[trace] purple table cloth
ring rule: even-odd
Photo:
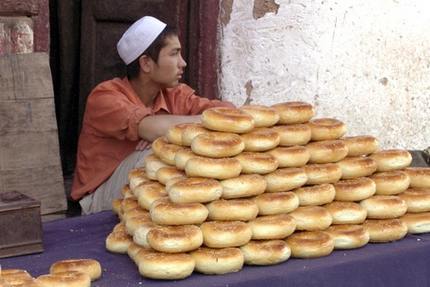
[[[430,286],[430,234],[418,235],[409,235],[403,240],[391,243],[381,244],[369,244],[359,249],[344,251],[334,251],[330,256],[314,259],[290,259],[281,264],[272,266],[245,266],[240,272],[223,275],[212,276],[195,273],[186,279],[175,281],[163,281],[146,279],[139,275],[137,267],[127,255],[109,253],[104,246],[106,237],[118,221],[117,217],[111,212],[103,212],[93,215],[63,219],[43,224],[44,236],[44,253],[0,259],[1,267],[5,269],[12,268],[26,269],[35,277],[49,272],[49,266],[56,261],[71,258],[92,258],[97,260],[101,263],[103,271],[102,278],[92,283],[92,287],[163,286],[242,286],[246,287],[261,286],[331,286],[391,286]]]

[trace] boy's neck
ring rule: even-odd
[[[132,80],[131,78],[130,83],[133,89],[141,100],[144,105],[148,107],[152,106],[155,98],[156,98],[159,93],[161,88],[160,86],[149,79],[145,77],[138,77],[133,79]]]

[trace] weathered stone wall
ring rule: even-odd
[[[57,126],[56,122],[53,89],[49,64],[48,46],[49,42],[49,25],[47,0],[15,1],[5,0],[0,3],[0,153],[0,193],[10,191],[17,191],[27,195],[41,202],[41,214],[47,214],[66,210],[66,204],[59,151]]]
[[[379,1],[331,0],[314,1],[308,0],[222,0],[221,5],[220,58],[220,91],[223,98],[240,105],[246,102],[270,105],[281,101],[302,100],[315,104],[318,117],[335,117],[347,123],[349,135],[371,134],[379,139],[383,148],[394,148],[423,149],[430,146],[430,32],[430,2],[426,0],[383,0]]]

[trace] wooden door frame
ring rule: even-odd
[[[189,24],[196,27],[189,36],[190,38],[188,52],[189,65],[188,69],[190,74],[190,86],[196,89],[199,94],[210,99],[215,99],[219,98],[218,91],[218,70],[219,65],[218,48],[218,36],[219,4],[219,0],[207,0],[203,1],[195,0],[190,0],[191,5],[189,14],[190,20]]]

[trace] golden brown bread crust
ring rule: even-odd
[[[138,201],[139,206],[145,209],[145,210],[149,210],[153,202],[157,200],[162,198],[166,198],[168,195],[165,189],[162,185],[157,182],[147,182],[138,186],[135,190]]]
[[[142,223],[135,231],[133,237],[133,242],[143,247],[143,248],[150,249],[151,247],[148,242],[147,237],[147,235],[151,229],[160,226],[156,224],[155,225],[152,221],[148,221],[150,222]]]
[[[280,168],[270,173],[265,175],[264,177],[267,183],[266,192],[275,192],[288,191],[302,186],[309,180],[303,168]]]
[[[69,259],[67,260],[61,260],[54,263],[50,267],[50,273],[53,274],[61,272],[74,271],[85,273],[89,275],[92,281],[93,281],[101,277],[102,270],[100,264],[97,260],[91,259]]]
[[[33,283],[34,279],[26,270],[20,269],[2,269],[1,272],[1,279],[2,279],[12,286],[16,286],[14,285],[21,286],[18,284],[28,284]],[[8,286],[10,285],[6,285],[6,287]],[[28,285],[23,285],[26,286]]]
[[[254,121],[252,116],[238,109],[233,108],[221,107],[216,107],[205,110],[202,114],[201,118],[203,126],[208,129],[216,131],[228,132],[237,133],[245,133],[251,131],[254,127]]]
[[[136,262],[135,259],[136,255],[142,250],[144,249],[144,247],[134,242],[132,242],[129,246],[127,252],[128,256],[135,262]]]
[[[126,198],[133,197],[134,195],[128,184],[125,184],[121,190],[121,192],[122,198]]]
[[[379,195],[375,195],[371,197],[360,202],[361,206],[367,209],[367,218],[372,219],[387,219],[396,218],[401,216],[405,214],[407,210],[407,205],[405,201],[397,196]]]
[[[162,252],[171,253],[175,253],[186,252],[197,249],[202,245],[203,241],[203,236],[202,232],[198,226],[192,225],[183,225],[179,226],[159,226],[151,229],[147,234],[147,240],[150,246],[155,250]]]
[[[276,159],[271,155],[266,153],[252,152],[243,152],[235,157],[240,163],[242,167],[242,173],[249,174],[266,174],[275,171],[278,167],[278,163]]]
[[[248,224],[244,222],[238,221],[212,221],[203,223],[200,227],[202,231],[204,239],[204,243],[207,247],[216,248],[221,248],[234,247],[241,246],[249,242],[252,236],[252,231]]]
[[[293,211],[289,215],[295,219],[296,223],[296,229],[299,230],[315,231],[320,230],[324,230],[329,227],[332,223],[332,217],[326,208],[319,206],[307,206],[303,207],[299,207]]]
[[[160,137],[153,141],[151,146],[153,152],[160,160],[166,164],[170,165],[174,165],[175,163],[175,156],[176,152],[184,148],[178,145],[172,144],[169,143],[166,137]]]
[[[281,214],[277,215],[260,216],[248,222],[248,223],[252,230],[252,239],[256,240],[260,240],[265,239],[265,240],[272,239],[282,239],[290,235],[295,231],[296,225],[294,218],[286,214]]]
[[[426,212],[430,211],[430,188],[426,189],[425,189],[410,188],[405,191],[399,194],[398,196],[405,201],[408,207],[407,212],[409,213],[413,213]]]
[[[341,121],[336,119],[330,118],[320,118],[318,119],[314,119],[308,122],[311,129],[312,134],[311,138],[313,141],[334,140],[341,138],[345,134],[347,130],[346,125]]]
[[[123,214],[123,221],[127,221],[131,218],[136,217],[148,217],[149,219],[149,215],[148,211],[139,206],[138,207],[128,210],[127,212]]]
[[[122,216],[122,212],[121,207],[122,199],[118,198],[117,199],[113,199],[112,202],[112,211],[120,217]]]
[[[204,178],[187,178],[181,179],[170,185],[167,190],[169,197],[173,202],[182,203],[200,202],[203,203],[208,202],[219,199],[222,194],[223,188],[220,182],[214,179]]]
[[[158,252],[154,250],[149,247],[145,247],[138,245],[139,247],[137,253],[135,253],[133,259],[137,266],[138,265],[141,263],[142,263],[143,257],[144,257],[149,254],[159,253],[160,252]],[[161,253],[162,254],[167,254],[165,253]]]
[[[125,213],[139,206],[138,201],[134,198],[128,197],[130,198],[126,198],[121,201],[121,207],[122,213]]]
[[[306,147],[310,153],[310,157],[309,162],[312,163],[317,163],[321,164],[326,163],[332,163],[337,162],[345,158],[348,152],[347,148],[345,144],[342,140],[324,140],[322,141],[312,142],[306,145]]]
[[[308,164],[303,167],[307,176],[308,180],[307,180],[306,184],[310,185],[313,184],[317,184],[334,183],[338,182],[342,175],[341,167],[336,163],[327,163],[325,164]]]
[[[160,160],[161,159],[154,154],[149,154],[151,155],[146,156],[144,160],[144,166],[146,174],[147,177],[152,180],[157,180],[156,173],[161,167],[165,167],[168,166],[167,164]]]
[[[410,187],[417,188],[426,188],[430,189],[430,167],[408,167],[403,171],[407,173],[410,178]]]
[[[376,190],[376,186],[373,180],[369,178],[365,177],[353,179],[347,180],[342,180],[333,184],[336,191],[335,200],[342,201],[360,201],[370,197],[374,195]]]
[[[384,150],[378,151],[368,156],[373,159],[377,162],[377,171],[379,172],[395,170],[406,168],[410,165],[412,161],[412,157],[410,153],[406,150],[394,149],[389,150]]]
[[[197,156],[190,159],[186,162],[185,169],[186,175],[189,177],[203,177],[219,179],[224,179],[233,178],[238,176],[242,170],[242,166],[239,160],[235,158],[211,158],[197,157]]]
[[[227,221],[248,221],[254,219],[257,215],[259,211],[258,207],[255,201],[250,199],[230,199],[228,200],[222,199],[218,200],[215,200],[207,204],[206,206],[209,211],[208,217],[210,220]]]
[[[195,154],[208,157],[214,158],[218,158],[234,156],[242,152],[245,148],[245,144],[242,138],[238,135],[233,133],[219,132],[211,132],[207,133],[204,133],[197,136],[193,139],[191,145],[191,149]]]
[[[291,253],[292,257],[301,258],[313,258],[325,256],[329,255],[333,251],[334,247],[334,241],[329,234],[321,231],[306,231],[304,232],[294,233],[286,239],[287,244],[291,249]]]
[[[129,185],[130,184],[126,184],[122,187],[121,192],[121,194],[123,198],[132,197],[133,195],[132,191]]]
[[[222,248],[218,249],[202,247],[190,253],[196,263],[195,270],[201,273],[206,274],[224,274],[229,273],[236,272],[241,270],[244,263],[244,258],[240,249],[236,248]]]
[[[296,209],[299,205],[299,199],[297,195],[293,192],[275,192],[271,193],[264,193],[255,197],[254,199],[258,206],[259,210],[259,215],[273,215],[291,212]]]
[[[131,169],[128,174],[128,180],[129,180],[133,177],[140,177],[142,175],[146,176],[145,175],[145,169],[143,167],[139,167],[137,168]]]
[[[186,124],[178,124],[169,128],[168,129],[166,133],[166,137],[169,143],[177,145],[183,145],[182,142],[182,132],[185,127],[185,125],[188,125],[188,123],[184,123]]]
[[[129,171],[128,175],[129,185],[130,189],[133,191],[135,187],[141,183],[148,181],[150,181],[150,180],[147,176],[144,168],[142,167],[138,168],[136,168]]]
[[[178,151],[175,155],[175,165],[177,169],[181,170],[185,170],[185,166],[188,160],[192,158],[198,156],[192,152],[191,149],[187,148],[185,148],[183,149]]]
[[[108,251],[115,253],[119,253],[123,254],[127,253],[128,247],[131,243],[132,241],[132,237],[124,231],[112,231],[107,237],[105,241],[105,246]]]
[[[288,102],[280,103],[272,105],[272,108],[274,108],[280,117],[278,124],[298,124],[307,122],[314,116],[315,112],[313,106],[309,103],[297,101]]]
[[[291,167],[302,167],[309,161],[310,155],[309,151],[305,147],[301,146],[292,146],[290,147],[278,147],[267,152],[268,153],[275,157],[278,162],[278,168]]]
[[[379,147],[379,145],[378,141],[375,137],[371,136],[364,135],[362,136],[356,136],[344,137],[342,138],[347,146],[348,150],[348,156],[350,157],[368,155],[377,151]]]
[[[390,171],[377,173],[369,177],[375,182],[376,186],[376,194],[381,195],[395,195],[400,193],[404,191],[408,188],[410,184],[410,180],[409,176],[404,172],[399,170]]]
[[[182,142],[184,146],[191,146],[192,140],[197,136],[201,134],[210,132],[211,131],[203,127],[204,126],[200,123],[194,123],[185,127],[182,133]]]
[[[261,105],[245,105],[241,107],[240,106],[240,110],[252,116],[254,120],[254,125],[256,128],[259,127],[269,127],[274,125],[278,122],[280,117],[276,110],[270,107],[265,106]]]
[[[142,193],[148,190],[158,191],[162,193],[164,190],[165,189],[163,185],[156,181],[151,180],[142,183],[135,187],[134,191],[134,195],[138,198],[141,194]]]
[[[350,202],[334,201],[323,206],[328,210],[331,215],[333,219],[332,224],[359,224],[363,223],[366,219],[367,215],[367,210],[359,204],[354,202]]]
[[[136,258],[137,258],[136,262],[138,266],[140,274],[145,277],[154,279],[173,280],[178,279],[182,279],[190,276],[193,271],[195,266],[195,262],[191,255],[184,253],[163,253],[149,250],[145,250],[143,253],[141,250]]]
[[[430,212],[425,212],[421,213],[408,213],[403,216],[399,219],[407,225],[408,229],[408,233],[417,234],[422,233],[426,233],[430,232]]]
[[[148,216],[148,211],[139,205],[138,206],[130,208],[125,211],[121,211],[121,215],[120,217],[123,222],[127,221],[129,218],[134,217]],[[134,197],[133,195],[133,199],[137,199]]]
[[[161,183],[165,185],[168,181],[174,178],[180,177],[184,178],[185,177],[185,173],[182,171],[173,166],[168,166],[170,167],[163,167],[157,170],[156,174],[157,180]]]
[[[335,190],[332,184],[323,184],[319,185],[306,186],[292,190],[299,198],[299,206],[318,205],[322,205],[327,203],[332,202],[335,196]]]
[[[38,276],[34,283],[41,285],[39,286],[48,287],[90,287],[91,283],[91,279],[88,274],[76,271],[68,271],[66,272],[61,272],[53,274],[49,274]]]
[[[166,181],[165,187],[166,191],[169,190],[172,185],[179,181],[187,178],[186,176],[182,178],[182,177],[173,178],[167,182]]]
[[[121,223],[117,223],[114,227],[112,231],[113,232],[127,233],[126,232],[126,227],[124,222],[119,222]]]
[[[342,171],[342,179],[350,179],[367,176],[371,175],[377,170],[377,165],[375,161],[368,157],[364,157],[361,156],[357,157],[346,157],[345,159],[341,160],[337,163],[340,167]]]
[[[362,247],[368,243],[370,239],[370,236],[367,230],[361,225],[334,225],[325,230],[333,239],[334,243],[335,249],[350,249]]]
[[[152,221],[157,224],[166,225],[179,225],[196,224],[200,224],[205,221],[208,215],[208,210],[203,204],[195,202],[191,203],[175,203],[166,198],[164,198],[154,201],[150,208],[150,213]]]
[[[229,199],[247,197],[258,195],[263,193],[266,189],[267,183],[264,177],[260,175],[256,174],[244,174],[237,177],[229,179],[223,180],[220,182],[223,189],[222,194],[222,198]]]
[[[403,221],[399,219],[383,219],[381,220],[369,219],[364,222],[363,227],[369,232],[370,238],[369,242],[388,242],[402,239],[407,233],[408,229],[407,225]]]
[[[273,130],[277,132],[280,136],[280,141],[279,146],[287,146],[304,145],[308,143],[311,139],[311,127],[307,124],[292,124],[290,125],[280,125],[272,127]]]
[[[280,263],[285,261],[289,258],[291,254],[291,250],[287,244],[284,240],[259,240],[257,241],[253,240],[248,243],[240,248],[243,254],[245,259],[245,263],[249,265],[271,265]]]
[[[184,124],[179,124],[169,128],[166,134],[166,137],[169,142],[169,143],[179,145],[186,146],[190,146],[192,138],[193,138],[198,134],[200,134],[204,132],[208,132],[208,130],[204,129],[201,124],[195,123],[182,123]]]
[[[130,217],[127,219],[126,220],[126,229],[128,234],[132,236],[133,236],[135,232],[142,224],[147,223],[151,221],[151,218],[148,212],[146,210],[147,214],[143,215],[139,215],[134,217]]]
[[[257,152],[266,151],[274,148],[278,146],[280,142],[280,136],[277,132],[272,129],[268,128],[256,128],[251,131],[240,136],[245,144],[245,151]]]

